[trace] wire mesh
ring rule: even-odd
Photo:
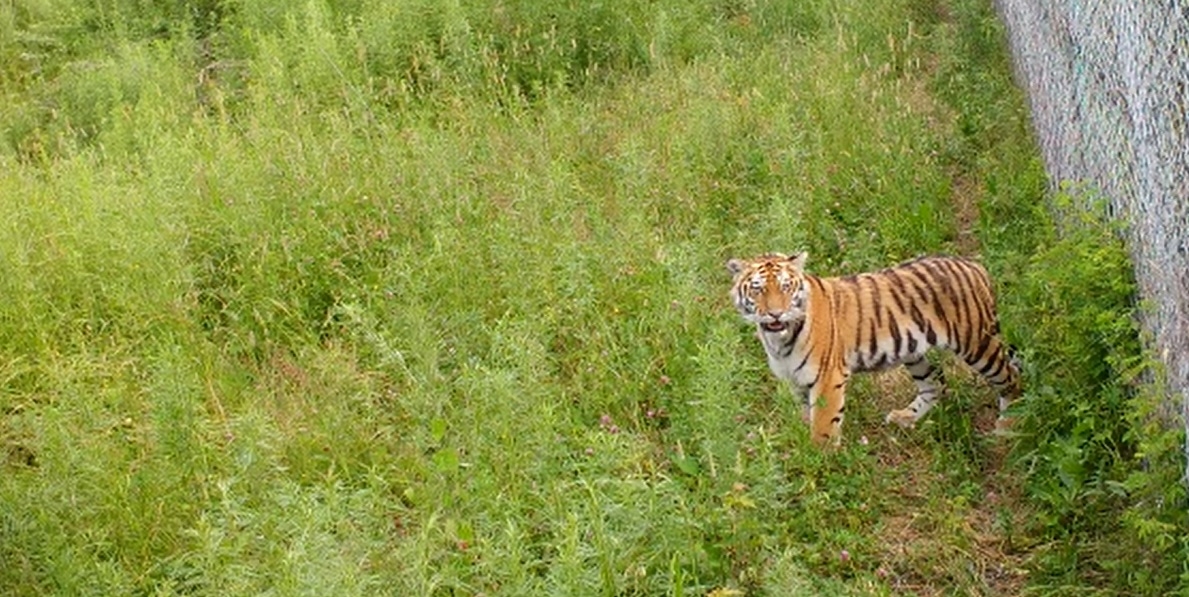
[[[1018,80],[1028,95],[1034,127],[1049,177],[1056,184],[1073,183],[1089,185],[1108,200],[1112,214],[1126,220],[1130,250],[1141,292],[1148,305],[1143,322],[1152,333],[1154,346],[1166,369],[1170,392],[1169,413],[1189,422],[1189,284],[1189,82],[1189,0],[996,0],[996,6],[1006,28]]]

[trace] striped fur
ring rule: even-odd
[[[845,387],[852,373],[905,365],[919,389],[909,406],[889,412],[886,420],[909,428],[924,416],[945,392],[942,372],[924,357],[930,348],[948,349],[958,355],[999,390],[1000,415],[1019,394],[1019,373],[1008,346],[1000,336],[993,292],[986,270],[975,261],[954,257],[923,257],[881,271],[837,278],[821,278],[805,273],[806,252],[795,256],[768,254],[752,260],[731,259],[726,266],[734,277],[731,297],[744,318],[756,325],[773,373],[788,382],[805,402],[814,442],[838,444],[845,407]]]

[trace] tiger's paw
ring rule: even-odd
[[[906,429],[910,429],[915,427],[916,418],[916,414],[912,411],[908,409],[899,409],[888,412],[885,423],[895,423]]]

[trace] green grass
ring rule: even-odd
[[[982,594],[1176,587],[1185,518],[1153,506],[1185,499],[1165,482],[1178,464],[1176,438],[1146,431],[1150,418],[1116,414],[1144,399],[1113,374],[1138,367],[1134,329],[1104,320],[1130,314],[1133,291],[1122,250],[1097,231],[1066,235],[1044,209],[1045,182],[989,8],[980,2],[617,2],[564,4],[531,2],[77,3],[65,0],[0,5],[0,582],[3,594],[629,595]],[[953,398],[912,434],[883,427],[882,414],[912,395],[902,373],[856,381],[843,449],[825,454],[810,446],[797,406],[768,372],[759,346],[726,301],[727,257],[805,247],[817,273],[851,273],[928,252],[981,252],[1000,281],[1006,328],[1031,360],[1022,439],[1000,440],[980,432],[990,391],[953,366]],[[1097,351],[1110,341],[1109,369],[1065,367],[1072,337]],[[1057,455],[1048,445],[1094,448],[1093,473],[1064,482],[1060,472],[1087,460]],[[1104,305],[1082,276],[1057,271],[1065,250],[1111,293]],[[1127,541],[1144,545],[1152,574],[1128,578]],[[1084,505],[1122,524],[1062,526]],[[1092,402],[1104,395],[1110,408],[1053,417],[1063,404]],[[1045,287],[1060,283],[1063,303],[1045,303]],[[1072,539],[1091,559],[1051,546]]]

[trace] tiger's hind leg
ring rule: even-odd
[[[1001,430],[1010,426],[1011,419],[1005,415],[1008,407],[1021,394],[1019,365],[1009,346],[996,335],[989,335],[981,342],[978,350],[963,355],[963,360],[995,387],[998,394],[999,417],[996,423],[996,428]]]
[[[933,365],[921,355],[917,360],[904,363],[918,388],[918,392],[911,403],[907,407],[889,412],[885,422],[894,423],[906,428],[911,428],[931,409],[945,392],[944,375],[940,368]]]

